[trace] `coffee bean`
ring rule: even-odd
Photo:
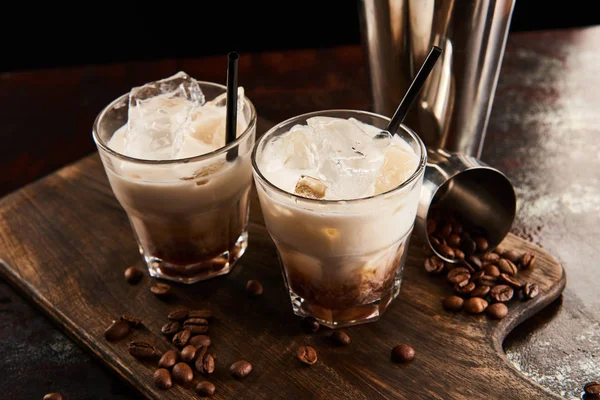
[[[138,328],[142,326],[142,324],[141,320],[132,315],[127,314],[120,317],[121,320],[127,322],[130,326],[134,328]]]
[[[254,297],[260,296],[263,292],[263,288],[261,283],[257,280],[249,280],[246,285],[246,291],[249,296]]]
[[[466,284],[462,286],[459,285],[464,282],[459,283],[459,284],[455,285],[455,292],[460,295],[465,296],[469,295],[476,287],[475,283],[467,281],[466,280]]]
[[[207,320],[203,318],[188,318],[183,324],[183,328],[189,330],[193,334],[202,334],[207,332],[209,325]]]
[[[503,303],[495,303],[490,305],[489,305],[486,310],[487,315],[492,318],[495,319],[503,319],[508,314],[508,310],[507,306]]]
[[[172,387],[172,383],[171,376],[168,370],[164,368],[161,368],[156,370],[153,376],[154,385],[161,389],[168,389]]]
[[[188,318],[196,318],[211,319],[213,316],[212,311],[208,309],[195,309],[197,310],[193,310],[189,311],[189,313]]]
[[[130,266],[125,270],[124,275],[127,282],[132,285],[139,283],[143,276],[143,272],[139,268],[132,266]]]
[[[109,341],[115,341],[121,339],[125,337],[129,334],[130,330],[129,325],[126,321],[120,320],[114,320],[109,327],[105,330],[104,334],[105,338]]]
[[[317,361],[317,354],[313,347],[307,346],[302,346],[297,350],[297,354],[296,354],[298,359],[305,364],[310,365],[314,365]]]
[[[461,239],[459,235],[457,234],[452,234],[448,239],[448,245],[449,245],[454,248],[459,247],[460,245]]]
[[[184,347],[188,342],[190,338],[191,334],[191,332],[187,329],[183,329],[177,333],[173,336],[172,341],[176,346],[180,347]]]
[[[441,245],[442,242],[437,238],[434,236],[429,236],[429,240],[433,246],[437,248],[437,247]]]
[[[479,237],[475,238],[476,247],[478,252],[485,252],[488,248],[488,241],[483,237]]]
[[[472,314],[478,314],[483,312],[487,308],[488,304],[483,298],[476,297],[472,297],[465,301],[464,306],[465,311]]]
[[[467,258],[467,262],[475,269],[477,270],[481,270],[483,266],[482,263],[481,259],[478,257],[473,255]]]
[[[206,353],[206,349],[202,349],[205,351],[199,356],[198,356],[195,362],[195,366],[198,372],[205,374],[213,374],[215,366],[214,363],[214,356],[210,354]]]
[[[172,371],[174,380],[181,384],[185,384],[189,383],[193,380],[194,374],[192,370],[189,365],[183,362],[179,362],[174,366]]]
[[[162,326],[161,331],[161,333],[167,336],[170,336],[175,334],[180,331],[181,327],[181,324],[177,321],[171,321]]]
[[[523,300],[529,300],[535,298],[539,293],[539,288],[537,284],[535,283],[526,283],[522,288],[521,296]]]
[[[248,362],[244,360],[240,360],[233,363],[230,367],[229,371],[231,375],[238,379],[241,379],[249,375],[252,370],[252,365]]]
[[[437,226],[435,221],[431,219],[428,219],[427,222],[427,235],[432,235],[436,230],[436,228]]]
[[[518,281],[513,277],[507,274],[503,273],[501,273],[500,277],[500,281],[507,284],[516,289],[520,289],[523,285],[522,283]]]
[[[173,311],[168,314],[167,318],[171,320],[178,321],[184,320],[188,317],[189,311],[190,310],[184,309],[178,309]]]
[[[184,362],[190,362],[195,358],[196,352],[196,347],[193,345],[189,345],[188,343],[181,351],[181,360]]]
[[[442,302],[443,308],[449,311],[459,311],[463,308],[464,302],[464,301],[461,297],[455,296],[447,296]]]
[[[179,360],[179,353],[175,350],[169,350],[163,354],[158,363],[158,367],[163,368],[170,368],[174,366]]]
[[[319,329],[320,325],[318,321],[315,319],[311,317],[306,317],[308,318],[303,318],[300,323],[301,323],[301,327],[304,332],[309,333],[316,333]]]
[[[482,255],[481,260],[484,266],[487,265],[491,265],[496,264],[500,261],[500,256],[494,252],[490,252],[488,251]]]
[[[449,246],[446,244],[440,244],[440,246],[438,246],[438,250],[441,255],[445,257],[450,259],[454,259],[455,258],[455,254],[453,249]]]
[[[478,284],[482,286],[493,286],[495,285],[498,278],[488,275],[482,275],[477,281]]]
[[[406,344],[401,344],[394,347],[391,352],[391,357],[392,361],[397,362],[408,362],[414,359],[415,353],[414,349],[410,346]]]
[[[157,355],[155,348],[150,342],[143,340],[136,340],[138,341],[133,341],[129,343],[128,350],[131,355],[137,358],[146,359],[155,358]]]
[[[452,223],[452,230],[453,234],[455,234],[460,235],[463,231],[463,226],[458,222],[456,221]]]
[[[521,269],[526,270],[534,267],[536,262],[536,258],[534,254],[532,253],[525,253],[521,258],[519,264],[520,262]]]
[[[43,398],[43,400],[63,400],[63,396],[59,393],[53,392],[55,393],[50,393],[46,394]]]
[[[498,246],[492,251],[494,252],[500,256],[502,256],[502,255],[505,251],[504,247]]]
[[[188,344],[192,345],[199,349],[200,346],[204,346],[206,347],[210,346],[211,342],[211,340],[209,336],[205,335],[198,335],[191,337],[188,342]]]
[[[455,254],[455,258],[459,260],[463,260],[465,259],[465,255],[463,251],[458,248],[453,248],[453,250]]]
[[[452,270],[447,274],[447,279],[449,283],[454,284],[465,281],[470,279],[470,275],[469,270],[463,267],[459,267]]]
[[[338,331],[334,331],[331,335],[332,340],[337,344],[342,346],[346,346],[350,344],[351,343],[351,339],[349,335],[344,331],[340,330],[336,330]]]
[[[163,299],[168,298],[171,292],[171,286],[168,284],[160,282],[153,284],[150,289],[153,294],[159,298]]]
[[[445,265],[444,261],[434,254],[433,256],[426,258],[424,265],[426,272],[433,274],[435,274],[439,273],[444,269],[444,265]]]
[[[591,398],[600,398],[600,382],[596,381],[592,381],[585,384],[584,389],[585,394]]]
[[[441,236],[447,239],[451,234],[453,229],[452,227],[452,223],[450,223],[448,222],[442,226],[440,231],[439,232]]]
[[[484,274],[490,276],[498,278],[499,277],[501,272],[500,271],[498,267],[494,265],[487,265],[483,267],[483,271],[486,273]]]
[[[471,264],[466,261],[465,261],[460,265],[463,267],[467,269],[471,275],[478,271],[476,271],[476,270]]]
[[[477,286],[470,294],[471,297],[479,297],[484,298],[490,291],[490,286]]]
[[[510,260],[502,258],[498,263],[498,266],[501,272],[505,273],[509,275],[514,276],[518,273],[518,270],[515,264],[510,261]]]
[[[485,275],[484,271],[478,271],[471,275],[471,281],[472,281],[476,283],[481,277]]]
[[[502,253],[501,252],[502,257],[507,259],[516,264],[517,263],[518,263],[521,257],[521,253],[518,252],[514,250],[508,250]]]
[[[514,294],[514,291],[512,287],[507,285],[501,284],[502,285],[497,285],[491,288],[490,293],[490,297],[496,302],[506,302],[511,300]]]
[[[461,239],[461,248],[467,257],[471,256],[475,253],[476,249],[476,242],[469,237],[464,235]]]
[[[197,384],[195,389],[197,393],[201,396],[208,397],[212,397],[215,393],[215,389],[216,391],[215,385],[208,381],[202,381]]]

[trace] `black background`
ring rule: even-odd
[[[5,71],[84,64],[194,57],[213,54],[224,54],[234,49],[238,52],[322,47],[360,43],[358,0],[255,1],[241,2],[213,0],[208,1],[198,0],[194,2],[164,2],[108,3],[102,2],[60,3],[43,6],[26,3],[10,3],[10,7],[2,6],[0,71]],[[536,0],[517,0],[511,26],[511,32],[584,26],[600,24],[600,17],[592,9],[597,0],[546,1]]]

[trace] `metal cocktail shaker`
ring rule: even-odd
[[[503,56],[515,0],[360,0],[361,30],[368,60],[374,107],[374,111],[383,115],[391,116],[424,60],[433,45],[443,48],[443,53],[427,82],[406,118],[404,123],[419,134],[428,148],[444,148],[450,151],[476,157],[480,156]]]

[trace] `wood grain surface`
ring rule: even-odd
[[[136,286],[127,285],[122,273],[128,265],[140,264],[140,256],[125,214],[113,196],[98,156],[92,155],[10,195],[0,202],[0,237],[1,273],[77,341],[148,397],[158,399],[197,398],[190,388],[177,385],[168,391],[157,389],[151,382],[156,366],[140,362],[128,353],[127,346],[131,339],[149,339],[162,352],[174,347],[160,332],[169,311],[181,306],[192,308],[210,308],[215,316],[209,332],[217,359],[216,372],[207,378],[217,386],[217,398],[312,398],[345,399],[401,398],[462,399],[488,398],[533,399],[557,397],[525,377],[508,362],[502,349],[502,340],[512,328],[558,297],[567,282],[563,269],[551,255],[513,235],[506,239],[504,246],[535,253],[538,258],[536,269],[522,273],[522,277],[540,284],[541,295],[531,301],[511,303],[509,316],[499,322],[485,317],[442,311],[441,299],[451,292],[447,284],[426,274],[422,266],[425,253],[422,244],[415,238],[410,248],[400,296],[379,321],[347,329],[353,341],[349,347],[338,347],[332,344],[327,328],[311,336],[301,332],[298,319],[292,313],[280,271],[275,250],[264,225],[256,193],[252,193],[249,248],[231,275],[187,286],[176,285],[174,298],[166,302],[155,297],[148,289],[154,280],[147,276]],[[102,334],[112,320],[124,314],[132,314],[143,320],[144,328],[115,343],[107,342]],[[410,364],[398,365],[390,361],[390,348],[401,343],[410,343],[418,354]],[[227,366],[241,358],[250,361],[255,369],[241,382],[229,376]],[[309,344],[317,350],[320,359],[312,368],[301,364],[295,357],[297,347]],[[244,285],[250,278],[263,282],[264,294],[258,298],[248,298]]]

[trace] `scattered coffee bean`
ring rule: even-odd
[[[114,320],[109,327],[105,330],[104,334],[105,338],[109,341],[114,341],[119,340],[125,337],[129,334],[130,330],[129,325],[126,321],[120,320]]]
[[[169,313],[167,318],[171,320],[177,321],[181,321],[187,319],[189,314],[189,310],[185,309],[178,309]]]
[[[63,396],[59,393],[53,392],[55,393],[50,393],[46,394],[43,398],[43,400],[63,400]]]
[[[504,247],[498,246],[492,251],[494,252],[500,256],[502,256],[502,255],[505,251]]]
[[[493,286],[496,284],[497,278],[493,276],[487,275],[482,275],[477,281],[478,284],[482,286]]]
[[[447,275],[447,280],[452,284],[456,284],[470,279],[470,275],[469,270],[463,267],[458,267],[450,271]]]
[[[498,263],[500,259],[500,257],[497,253],[491,252],[487,252],[482,255],[481,260],[484,266],[485,265],[493,265]]]
[[[479,272],[467,261],[462,260],[465,261],[460,265],[463,267],[467,269],[471,275],[472,275],[477,272]]]
[[[489,305],[486,310],[487,315],[494,319],[503,319],[508,313],[508,307],[503,303],[495,303],[490,305]]]
[[[500,277],[500,281],[504,283],[509,285],[515,289],[520,289],[523,285],[523,284],[510,275],[503,273],[501,273]]]
[[[475,269],[477,270],[481,270],[483,266],[481,259],[479,257],[472,255],[467,258],[467,262]]]
[[[452,232],[455,234],[460,235],[462,232],[463,234],[463,227],[459,222],[455,221],[452,224]]]
[[[487,308],[488,304],[483,298],[476,297],[472,297],[465,301],[464,306],[465,311],[472,314],[478,314],[483,312]]]
[[[591,398],[600,398],[600,382],[596,381],[592,381],[585,384],[584,389],[585,394]]]
[[[448,239],[448,243],[451,247],[455,248],[460,246],[461,239],[459,235],[457,234],[452,234]]]
[[[160,282],[156,283],[150,288],[151,292],[159,298],[164,299],[166,298],[170,295],[171,291],[171,286],[168,284]]]
[[[315,333],[319,330],[320,326],[319,322],[315,319],[311,317],[306,317],[301,320],[301,327],[304,332],[309,333]]]
[[[181,351],[181,360],[184,362],[190,362],[195,358],[196,354],[196,347],[192,345],[188,344]]]
[[[478,271],[471,275],[471,281],[476,282],[483,276],[485,275],[485,272],[481,270],[482,271]]]
[[[499,277],[501,272],[500,271],[498,267],[494,265],[487,265],[483,267],[483,270],[485,274],[486,275],[494,277]]]
[[[233,363],[230,367],[229,371],[231,375],[238,379],[240,379],[244,378],[251,373],[252,369],[252,365],[248,362],[244,360],[240,360]]]
[[[455,253],[453,249],[449,246],[443,243],[438,246],[438,250],[441,255],[445,257],[450,259],[454,259],[455,257]]]
[[[172,341],[176,346],[180,347],[184,347],[188,342],[191,336],[191,332],[187,329],[183,329],[177,333],[173,336]]]
[[[428,219],[427,222],[427,233],[428,235],[432,235],[436,230],[436,223],[434,220],[430,219]]]
[[[475,240],[478,252],[485,252],[488,248],[488,241],[483,237],[477,237]]]
[[[310,365],[314,365],[317,361],[317,354],[313,347],[307,346],[302,346],[297,350],[297,354],[296,354],[298,359],[305,364]]]
[[[515,276],[518,272],[518,270],[515,264],[510,261],[510,260],[502,258],[498,263],[498,267],[501,272],[507,274],[511,276]]]
[[[163,368],[168,368],[166,369],[173,367],[179,360],[179,355],[178,351],[174,350],[169,350],[163,354],[158,363],[158,367]]]
[[[254,297],[260,296],[263,292],[263,288],[261,283],[257,280],[249,280],[246,285],[246,291],[249,296]]]
[[[448,222],[449,223],[444,224],[441,229],[440,232],[441,236],[445,238],[449,238],[452,232],[453,228],[452,229],[452,224]]]
[[[464,302],[464,301],[461,297],[455,296],[451,296],[444,298],[444,299],[442,303],[443,307],[443,308],[449,311],[459,311],[463,308]]]
[[[205,348],[202,354],[198,356],[195,362],[195,366],[198,372],[205,374],[213,374],[215,366],[214,363],[214,356],[206,352]]]
[[[460,284],[465,282],[462,282],[455,285],[455,292],[460,295],[465,296],[469,295],[476,287],[475,283],[467,281],[464,281],[467,283],[461,287]]]
[[[510,286],[502,284],[495,286],[491,288],[490,293],[490,297],[496,302],[506,302],[511,300],[514,294],[514,289]]]
[[[414,349],[410,346],[406,344],[402,344],[396,346],[392,349],[391,356],[392,361],[397,362],[408,362],[414,359],[415,353]]]
[[[155,372],[153,376],[154,385],[161,389],[168,389],[172,387],[172,383],[171,376],[168,370],[164,368],[160,368],[155,371]]]
[[[519,261],[521,257],[521,253],[518,252],[514,250],[508,250],[501,253],[502,258],[504,258],[509,260],[515,264],[517,264]]]
[[[345,331],[341,330],[336,330],[338,331],[334,331],[331,335],[332,340],[337,344],[339,345],[346,346],[350,344],[351,343],[351,339],[350,337]]]
[[[470,294],[471,297],[479,297],[484,298],[490,291],[491,286],[477,286]]]
[[[136,340],[138,341],[133,341],[129,343],[128,350],[131,355],[137,358],[143,359],[147,359],[156,357],[157,353],[154,346],[150,342],[143,340]]]
[[[175,381],[181,384],[188,384],[193,380],[194,374],[190,366],[183,362],[179,362],[174,366],[172,371],[173,377]]]
[[[189,330],[193,334],[202,334],[207,332],[209,325],[207,320],[203,318],[188,318],[183,324],[183,328]]]
[[[202,381],[197,384],[195,389],[197,393],[201,396],[208,397],[212,397],[215,393],[215,389],[216,391],[215,385],[208,381]]]
[[[426,272],[433,274],[436,274],[441,272],[444,268],[444,261],[434,254],[433,256],[426,258],[424,265]]]
[[[521,296],[523,300],[527,300],[534,299],[539,293],[539,288],[537,284],[535,283],[526,283],[522,288]]]
[[[211,319],[213,316],[212,311],[208,309],[195,309],[197,310],[193,310],[189,311],[188,319],[189,318],[198,318]]]
[[[162,326],[161,331],[161,333],[167,336],[170,336],[175,334],[180,331],[181,327],[181,324],[177,321],[171,321]]]
[[[136,267],[132,266],[130,266],[125,270],[124,275],[127,282],[132,285],[139,283],[143,276],[143,274],[142,270]]]
[[[206,347],[210,346],[211,342],[211,340],[209,336],[205,335],[198,335],[191,337],[188,342],[188,344],[195,346],[197,349],[201,346],[205,346]]]
[[[465,258],[465,253],[461,250],[458,248],[454,248],[455,258],[459,260],[464,260]]]
[[[121,320],[127,322],[130,326],[134,328],[138,328],[142,326],[142,324],[141,320],[136,317],[132,315],[127,314],[120,317]]]
[[[476,242],[469,237],[465,236],[461,239],[461,248],[467,257],[471,256],[475,253],[476,249]]]
[[[429,239],[432,245],[434,245],[436,248],[441,245],[441,241],[435,237],[434,236],[430,236]]]
[[[532,253],[525,253],[520,259],[519,263],[522,269],[524,270],[532,268],[535,266],[536,258],[534,254]]]

